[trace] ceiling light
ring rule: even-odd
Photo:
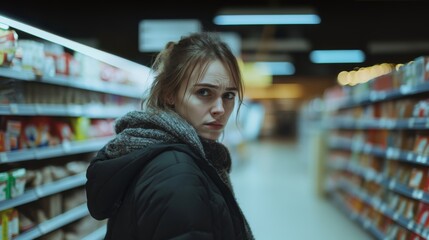
[[[293,64],[289,62],[256,62],[255,65],[259,67],[265,67],[268,69],[268,73],[271,75],[293,75],[295,72],[295,68]]]
[[[261,9],[257,10],[251,9],[235,9],[237,10],[229,9],[220,11],[218,15],[213,19],[214,23],[218,25],[275,25],[298,24],[320,24],[320,17],[311,10],[313,9],[301,8],[299,9]]]
[[[164,49],[167,43],[171,41],[179,41],[183,35],[187,35],[191,33],[199,32],[203,29],[200,21],[196,19],[168,19],[154,20],[151,19],[147,20],[143,20],[139,22],[139,52],[158,52]]]
[[[313,63],[361,63],[365,61],[365,55],[363,51],[359,50],[315,50],[310,53],[310,58]]]

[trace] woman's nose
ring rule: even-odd
[[[216,99],[212,108],[211,111],[213,115],[220,115],[224,114],[225,110],[224,109],[223,102],[222,98],[217,98],[219,99]]]

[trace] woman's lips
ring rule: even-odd
[[[219,130],[223,128],[223,124],[217,123],[209,123],[204,125],[206,126],[210,129],[217,130]]]

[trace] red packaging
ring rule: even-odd
[[[392,72],[388,74],[382,75],[378,77],[372,81],[372,89],[378,91],[385,91],[390,90],[394,88],[394,84]]]
[[[78,76],[80,71],[79,68],[78,63],[70,53],[66,52],[56,57],[56,73],[58,74],[74,76]]]

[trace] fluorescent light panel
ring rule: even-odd
[[[265,14],[259,15],[253,14],[255,15],[219,15],[214,18],[214,23],[218,25],[277,25],[300,24],[319,24],[320,20],[319,16],[315,14]]]
[[[313,63],[319,63],[317,64],[328,63],[361,63],[365,61],[365,55],[363,51],[359,50],[315,50],[310,53],[310,58]]]
[[[214,23],[218,25],[274,25],[297,24],[320,24],[320,18],[311,7],[291,7],[289,8],[231,8],[221,9],[213,20]]]
[[[264,67],[268,69],[270,74],[273,75],[293,75],[295,72],[295,68],[293,64],[289,62],[256,62],[255,64],[256,66],[264,68]]]
[[[146,19],[139,22],[139,52],[157,52],[163,50],[168,42],[173,41],[179,41],[183,35],[187,35],[191,33],[199,32],[202,30],[202,26],[199,20],[195,19],[166,19],[158,20]]]

